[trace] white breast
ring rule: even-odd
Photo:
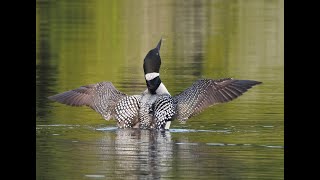
[[[157,87],[156,93],[160,95],[161,94],[169,94],[170,96],[170,94],[164,84],[161,82],[161,83],[158,88]]]

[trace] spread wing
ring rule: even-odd
[[[174,103],[176,106],[176,112],[177,110],[176,118],[180,120],[180,121],[184,121],[193,116],[197,114],[209,106],[221,103],[228,102],[240,96],[241,95],[253,86],[261,83],[261,82],[249,80],[238,80],[230,78],[223,79],[215,80],[209,79],[205,79],[197,80],[193,85],[174,97]]]
[[[107,121],[113,116],[114,112],[114,107],[118,101],[127,95],[119,91],[115,88],[111,82],[99,82],[99,83],[83,86],[73,90],[68,91],[48,97],[50,99],[67,105],[74,106],[81,106],[85,105],[92,108],[103,116]]]

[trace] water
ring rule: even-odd
[[[283,179],[284,150],[283,125],[283,81],[283,1],[278,0],[272,1],[252,0],[244,1],[205,1],[201,0],[171,1],[132,1],[128,0],[100,1],[39,1],[36,5],[36,47],[36,161],[37,179]],[[264,83],[254,87],[242,96],[231,102],[215,106],[190,119],[184,125],[175,120],[171,125],[170,131],[163,132],[144,130],[118,129],[114,120],[106,121],[97,113],[86,107],[70,107],[47,100],[48,96],[84,85],[110,80],[118,90],[128,94],[138,94],[146,88],[142,68],[143,59],[148,51],[155,47],[162,35],[164,39],[160,51],[162,62],[160,73],[162,80],[172,95],[179,93],[188,87],[198,78],[210,78],[215,79],[229,77],[262,81]]]

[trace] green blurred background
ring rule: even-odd
[[[153,0],[57,0],[53,1],[36,0],[36,97],[37,151],[37,178],[43,179],[67,177],[78,179],[85,171],[84,165],[76,172],[77,165],[71,165],[70,170],[56,167],[61,165],[74,164],[90,159],[86,153],[96,154],[96,149],[88,149],[82,144],[77,148],[85,148],[80,154],[86,159],[72,160],[80,151],[60,152],[67,146],[66,142],[78,141],[93,142],[106,137],[116,141],[117,136],[114,132],[102,133],[94,129],[117,126],[115,121],[105,121],[100,115],[88,108],[76,108],[49,101],[48,96],[89,84],[110,80],[119,90],[128,94],[139,94],[146,88],[142,66],[143,60],[148,51],[155,47],[160,38],[164,39],[160,51],[162,62],[160,73],[161,79],[173,96],[188,87],[198,78],[210,78],[215,79],[229,77],[262,81],[261,85],[255,87],[236,100],[210,108],[184,124],[174,121],[171,127],[177,129],[213,130],[217,133],[171,133],[172,142],[211,143],[252,144],[253,148],[242,152],[242,146],[227,153],[223,151],[220,153],[232,159],[236,156],[250,168],[243,171],[230,171],[228,177],[278,179],[283,179],[283,105],[284,73],[283,69],[284,9],[283,0],[163,0],[159,1]],[[277,147],[270,150],[258,149],[254,146],[272,146]],[[244,165],[231,162],[235,165],[226,167],[240,168]],[[181,170],[180,177],[176,174],[171,177],[182,178],[185,171]],[[185,163],[177,161],[175,170]],[[201,169],[194,169],[195,174],[188,175],[191,179]],[[210,156],[214,152],[201,149]],[[173,153],[180,153],[179,149],[173,149]],[[230,133],[219,133],[225,130]],[[213,168],[207,172],[215,172]],[[60,163],[61,158],[66,159]],[[194,164],[196,159],[191,159]]]

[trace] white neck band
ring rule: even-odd
[[[149,73],[145,75],[146,80],[148,80],[148,81],[153,79],[159,76],[159,73],[153,72],[154,73]]]

